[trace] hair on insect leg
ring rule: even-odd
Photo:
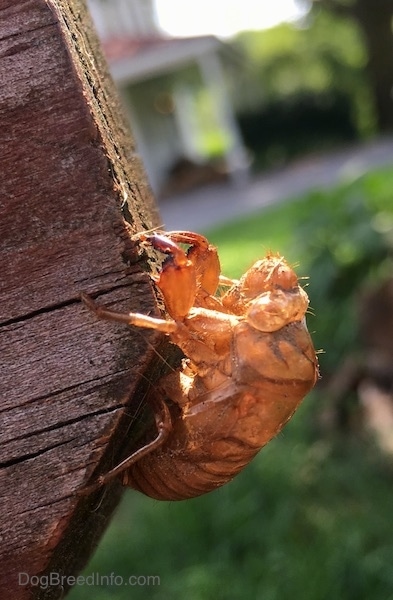
[[[146,336],[143,331],[137,329],[138,334],[142,337],[144,341],[149,347],[169,370],[175,372],[178,370],[172,366],[166,359],[149,340]],[[145,374],[141,373],[140,372],[141,377],[142,377],[149,381]]]
[[[103,487],[105,488],[102,488],[102,493],[99,497],[99,499],[97,503],[94,507],[90,508],[92,509],[89,511],[93,513],[98,512],[102,505],[106,495],[108,492],[107,488]],[[99,489],[98,487],[97,490]]]
[[[157,435],[153,440],[135,451],[129,456],[108,472],[97,477],[96,481],[92,484],[80,489],[79,492],[80,495],[87,495],[96,491],[129,469],[132,465],[164,444],[170,434],[172,427],[172,422],[169,409],[165,401],[161,400],[154,400],[155,410],[154,414],[157,430]]]
[[[172,421],[168,406],[164,400],[154,401],[156,408],[154,415],[157,429],[157,436],[150,442],[146,444],[134,452],[115,467],[105,474],[98,477],[97,482],[98,486],[104,485],[128,469],[139,460],[151,452],[164,444],[170,433],[172,428]],[[161,411],[157,408],[159,404]]]

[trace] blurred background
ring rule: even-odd
[[[251,598],[263,600],[312,600],[393,600],[393,324],[392,248],[393,244],[393,101],[392,0],[276,0],[271,4],[248,0],[88,0],[88,4],[132,128],[167,229],[189,229],[202,232],[218,247],[224,275],[236,278],[269,249],[282,253],[304,278],[311,304],[308,325],[319,354],[322,378],[285,429],[232,483],[206,496],[181,503],[157,502],[129,490],[85,574],[141,577],[134,587],[113,584],[75,586],[68,598],[96,600],[162,598],[197,600]]]

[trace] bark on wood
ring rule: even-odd
[[[94,318],[78,300],[81,289],[99,296],[99,301],[120,309],[156,313],[154,293],[125,229],[123,215],[135,232],[158,225],[158,218],[141,165],[119,111],[116,96],[81,0],[0,0],[0,165],[1,171],[0,222],[0,366],[1,372],[0,427],[0,598],[61,598],[62,586],[49,587],[46,591],[19,582],[18,572],[30,577],[54,572],[68,576],[76,573],[86,562],[117,501],[120,487],[114,484],[91,498],[81,498],[74,492],[85,485],[95,470],[104,471],[117,462],[126,437],[131,443],[134,436],[129,422],[143,402],[146,385],[142,376],[154,355],[151,343],[158,340]]]

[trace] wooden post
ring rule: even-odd
[[[116,482],[88,499],[74,493],[88,482],[95,471],[105,471],[115,464],[126,439],[135,437],[129,421],[143,404],[145,373],[155,355],[152,345],[158,341],[154,334],[148,338],[135,330],[98,320],[80,303],[79,295],[82,290],[99,296],[99,302],[121,309],[158,314],[152,287],[131,242],[123,217],[135,232],[160,224],[140,161],[119,110],[117,98],[83,3],[79,0],[2,0],[0,4],[0,349],[1,390],[0,403],[0,598],[61,598],[71,578],[86,563],[118,499],[120,490]],[[34,577],[54,573],[54,583],[43,591]]]

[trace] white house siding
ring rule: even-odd
[[[163,114],[157,111],[154,104],[158,94],[163,92],[164,87],[150,82],[143,85],[131,85],[123,89],[122,93],[129,115],[138,150],[142,157],[153,190],[157,193],[161,188],[167,176],[169,170],[177,159],[184,154],[177,127],[177,123],[173,113]]]

